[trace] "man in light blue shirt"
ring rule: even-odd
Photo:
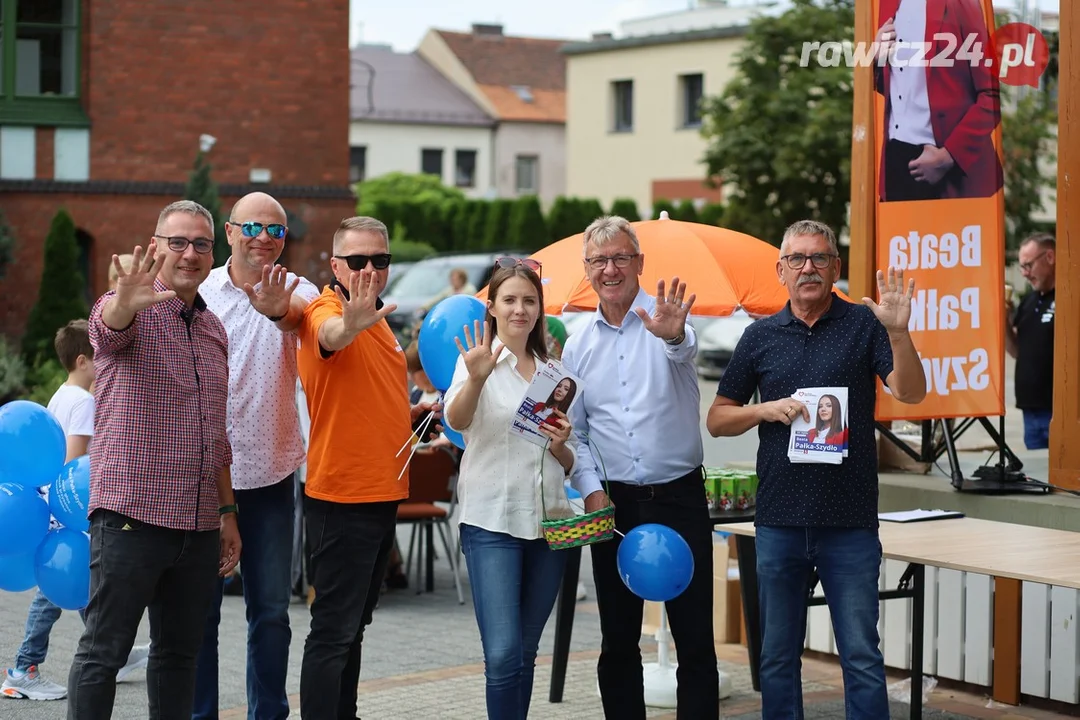
[[[571,481],[585,499],[586,512],[598,510],[610,501],[602,486],[602,472],[606,470],[620,534],[646,523],[664,524],[681,534],[693,552],[695,572],[687,590],[666,605],[678,656],[678,718],[719,718],[718,675],[712,628],[712,528],[708,511],[702,469],[703,451],[699,422],[700,396],[694,364],[698,341],[686,318],[696,296],[684,300],[685,285],[674,278],[667,293],[661,279],[654,299],[638,286],[645,259],[633,228],[623,217],[599,217],[584,232],[583,259],[589,280],[600,301],[592,322],[569,338],[561,360],[568,371],[582,379],[581,398],[572,411],[572,424],[579,437],[578,459]],[[643,672],[639,644],[644,600],[630,592],[618,576],[617,561],[618,535],[612,541],[591,545],[593,569],[603,638],[597,673],[606,717],[633,720],[645,719]]]

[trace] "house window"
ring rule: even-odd
[[[443,149],[422,149],[421,154],[421,173],[436,175],[441,178],[443,174]]]
[[[538,190],[538,156],[520,155],[516,157],[515,170],[515,188],[517,193],[524,194],[535,194]]]
[[[633,81],[629,80],[612,82],[613,112],[613,130],[617,132],[629,132],[633,130]]]
[[[680,123],[683,128],[701,127],[701,114],[700,107],[703,94],[703,75],[699,73],[679,76],[681,105],[680,112]]]
[[[88,120],[79,103],[80,0],[0,0],[0,122],[20,124],[39,124],[88,126]]]
[[[363,182],[366,178],[366,146],[356,146],[350,148],[350,157],[349,180],[352,183]]]
[[[456,150],[455,155],[455,186],[461,188],[474,188],[476,184],[476,170],[477,150]]]

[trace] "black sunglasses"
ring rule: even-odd
[[[366,268],[369,262],[377,270],[383,270],[390,266],[392,256],[389,252],[371,255],[357,254],[348,256],[334,255],[335,258],[346,261],[350,270],[356,271],[360,271]]]
[[[285,225],[276,223],[263,225],[263,223],[248,221],[250,222],[237,223],[230,221],[231,224],[239,226],[244,237],[255,238],[265,229],[269,237],[276,239],[282,239],[286,236],[287,228]]]

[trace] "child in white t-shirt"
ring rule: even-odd
[[[89,390],[95,377],[92,347],[89,340],[86,320],[73,320],[57,332],[54,343],[57,354],[68,373],[68,378],[52,397],[47,407],[62,427],[66,438],[66,454],[65,463],[87,454],[94,431],[95,401]],[[24,640],[17,653],[15,667],[4,672],[4,681],[0,687],[0,696],[38,700],[56,700],[66,697],[66,688],[45,678],[37,668],[45,660],[51,630],[63,610],[49,601],[39,589],[29,609]],[[149,646],[132,647],[126,666],[118,672],[117,681],[136,669],[147,666]],[[48,486],[38,490],[47,500]]]

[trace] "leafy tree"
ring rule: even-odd
[[[707,98],[703,105],[703,135],[707,140],[707,177],[731,186],[730,202],[740,207],[737,217],[745,226],[739,229],[778,245],[786,226],[798,219],[811,218],[827,223],[839,234],[846,225],[850,186],[851,131],[853,108],[853,73],[838,56],[832,66],[824,66],[815,55],[807,68],[799,66],[804,41],[853,40],[854,0],[793,0],[790,9],[777,16],[760,16],[749,25],[745,46],[736,57],[736,75],[719,97]]]
[[[2,211],[0,211],[0,280],[5,276],[6,269],[14,260],[15,237]]]
[[[510,213],[513,201],[505,199],[496,199],[490,203],[483,233],[483,242],[482,247],[487,250],[495,250],[506,247],[510,244],[509,227]]]
[[[553,243],[582,231],[583,227],[579,227],[580,217],[578,211],[579,204],[577,199],[559,195],[555,200],[548,214],[547,223],[552,243]]]
[[[688,222],[699,222],[697,209],[692,200],[683,200],[676,208],[674,215],[672,215],[672,219]]]
[[[605,215],[604,209],[596,198],[578,199],[579,206],[578,211],[579,223],[577,228],[571,234],[583,232],[588,225],[601,216]]]
[[[705,224],[717,226],[723,226],[724,214],[724,205],[717,203],[709,203],[702,208],[699,214],[698,222]]]
[[[659,199],[654,202],[653,207],[652,219],[659,219],[661,216],[661,212],[667,211],[669,219],[676,219],[676,206],[671,201],[664,199]]]
[[[528,251],[536,251],[550,242],[550,235],[543,214],[539,199],[534,194],[517,198],[512,205],[509,218],[509,233],[510,243],[513,247]]]
[[[84,294],[84,281],[78,266],[79,251],[76,240],[76,229],[72,217],[63,209],[54,216],[44,247],[44,259],[38,299],[29,315],[26,332],[22,341],[23,354],[29,367],[54,358],[53,342],[56,331],[74,319],[87,317],[88,311]]]
[[[196,157],[195,163],[185,188],[185,199],[192,200],[200,204],[210,212],[214,220],[214,236],[215,242],[213,251],[215,267],[224,264],[232,252],[225,233],[225,217],[222,213],[218,187],[211,174],[212,168],[203,152],[199,152]]]
[[[438,176],[426,174],[411,174],[399,172],[392,172],[366,180],[358,184],[357,191],[360,209],[366,204],[383,200],[401,201],[406,200],[465,200],[465,195],[458,189],[443,185]]]
[[[1045,95],[1034,93],[1026,94],[1014,103],[1003,85],[1002,91],[1006,98],[1004,105],[1012,107],[1002,113],[1003,162],[1005,198],[1006,248],[1015,251],[1023,239],[1033,233],[1044,229],[1043,225],[1031,217],[1042,209],[1042,189],[1056,187],[1056,178],[1044,173],[1045,166],[1054,162],[1054,129],[1057,121],[1056,114],[1049,106]]]
[[[636,222],[640,220],[636,203],[632,198],[617,198],[613,203],[611,210],[611,215],[621,216],[630,222]]]
[[[493,204],[491,201],[474,201],[473,211],[469,219],[467,249],[471,251],[479,251],[485,247],[485,236],[488,217],[492,212]]]

